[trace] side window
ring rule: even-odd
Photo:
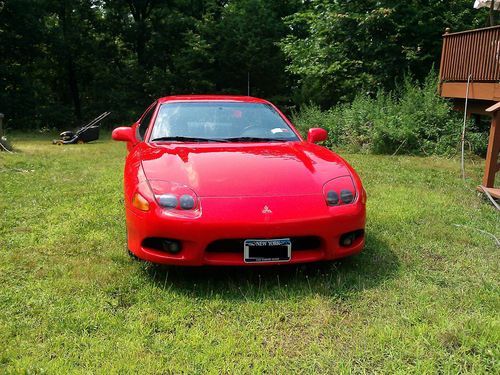
[[[151,107],[144,115],[138,127],[137,128],[137,137],[139,140],[143,140],[147,129],[152,117],[156,107],[156,103],[151,106]]]

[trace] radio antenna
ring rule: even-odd
[[[247,75],[247,96],[250,96],[250,73],[248,70]]]

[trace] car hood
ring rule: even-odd
[[[146,144],[141,153],[142,164],[147,179],[171,181],[189,186],[201,197],[271,196],[285,196],[322,194],[322,187],[325,182],[333,178],[350,174],[344,160],[334,153],[322,147],[304,142],[273,142],[275,143],[257,144],[187,144],[174,143],[166,145]]]

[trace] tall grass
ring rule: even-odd
[[[473,191],[482,174],[482,163],[466,163],[470,179],[457,184],[459,170],[457,161],[436,157],[381,156],[341,153],[360,174],[369,198],[367,204],[366,248],[361,254],[338,262],[296,266],[199,269],[155,266],[130,260],[126,253],[122,181],[125,145],[112,142],[106,134],[96,143],[58,147],[51,145],[51,136],[13,135],[17,153],[0,153],[0,374],[341,374],[500,374],[500,306],[499,249],[494,240],[475,228],[500,236],[500,224],[497,213]]]
[[[404,154],[428,154],[449,155],[457,152],[461,136],[462,120],[461,114],[453,110],[450,102],[437,95],[437,75],[432,71],[423,83],[419,83],[408,77],[392,92],[380,91],[374,98],[365,94],[359,94],[352,103],[342,104],[325,111],[314,105],[307,106],[293,116],[294,122],[303,133],[309,128],[318,126],[327,129],[330,135],[327,146],[337,145],[356,151],[363,151],[380,154],[387,154],[396,152]],[[467,141],[471,151],[478,154],[483,154],[486,148],[488,135],[486,126],[478,126],[472,121],[468,121],[468,131]]]

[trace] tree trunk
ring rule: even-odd
[[[63,46],[64,48],[62,52],[63,63],[66,71],[66,80],[74,109],[75,116],[80,122],[82,118],[81,111],[81,104],[79,94],[76,66],[70,46],[71,44],[69,40],[68,30],[71,25],[68,25],[66,2],[61,0],[58,15],[61,22],[63,37]]]
[[[80,121],[82,120],[81,107],[77,77],[76,68],[71,53],[69,53],[67,57],[67,69],[68,83],[73,104],[76,118]]]
[[[128,4],[134,20],[136,27],[136,51],[137,59],[139,66],[145,66],[147,62],[145,51],[148,38],[147,33],[147,20],[150,14],[153,7],[153,2],[150,0],[136,1],[138,0],[128,0]]]
[[[140,20],[137,24],[136,48],[137,60],[139,65],[141,66],[145,66],[146,64],[145,54],[146,40],[146,29],[145,25],[144,20]]]

